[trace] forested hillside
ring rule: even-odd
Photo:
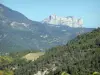
[[[14,71],[19,68],[33,61],[28,61],[22,57],[25,56],[27,54],[31,53],[35,53],[33,54],[40,52],[39,50],[31,50],[33,51],[28,50],[26,51],[19,52],[9,53],[0,53],[0,75],[15,75]]]
[[[60,46],[52,48],[51,49],[47,51],[45,55],[41,57],[37,60],[24,65],[25,66],[21,65],[20,65],[18,69],[15,70],[15,75],[40,75],[38,74],[43,75],[68,75],[66,74],[75,75],[92,75],[92,74],[94,75],[98,73],[99,74],[98,72],[100,72],[100,28],[93,30],[92,32],[77,36],[78,37],[68,42],[69,43],[63,46]]]
[[[42,56],[33,62],[34,61],[29,61],[25,59],[21,58],[24,56],[29,53],[34,53],[31,51],[19,52],[15,53],[5,54],[1,54],[0,59],[0,75],[100,75],[100,43],[100,28],[98,28],[89,33],[86,33],[82,35],[77,36],[76,38],[70,41],[65,45],[64,46],[60,46],[54,47],[50,49]],[[40,52],[38,51],[33,51],[36,52]]]

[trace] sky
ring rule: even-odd
[[[52,14],[56,14],[58,16],[64,16],[62,17],[70,16],[74,16],[78,18],[82,18],[84,22],[84,25],[82,26],[92,28],[96,27],[100,27],[100,0],[0,0],[0,3],[3,4],[8,7],[12,9],[20,12],[30,19],[36,21],[41,21],[46,18],[50,15]]]

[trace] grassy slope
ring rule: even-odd
[[[44,52],[37,52],[35,53],[30,53],[24,56],[23,58],[25,58],[25,59],[34,61],[35,60],[41,56],[44,55]]]

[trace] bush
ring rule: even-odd
[[[100,73],[99,72],[95,72],[91,75],[100,75]]]
[[[71,75],[65,72],[62,72],[61,75]]]

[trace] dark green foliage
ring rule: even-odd
[[[44,72],[47,68],[49,72],[50,73],[46,75],[59,75],[63,74],[63,72],[67,73],[71,75],[91,75],[95,72],[99,72],[100,70],[100,47],[99,45],[100,41],[99,43],[100,34],[100,30],[99,28],[97,29],[92,32],[77,36],[76,38],[70,41],[65,45],[64,46],[60,46],[54,47],[48,50],[45,55],[40,57],[40,58],[33,62],[31,61],[26,61],[26,59],[22,59],[23,56],[29,53],[33,52],[37,52],[37,50],[35,51],[26,51],[22,52],[10,53],[9,56],[4,57],[4,54],[2,54],[3,58],[1,59],[0,68],[1,71],[6,71],[4,70],[8,69],[14,72],[14,75],[32,75],[38,72],[39,71],[43,72],[43,70]],[[54,71],[51,69],[55,68],[56,66],[56,68]],[[2,62],[3,60],[3,64]]]
[[[100,38],[97,38],[96,41],[95,40],[96,45],[100,47]]]
[[[60,46],[52,48],[46,52],[46,54],[38,59],[38,60],[29,63],[24,66],[19,66],[22,67],[16,70],[15,71],[15,75],[32,75],[38,71],[42,71],[44,68],[44,71],[47,67],[49,70],[49,74],[47,75],[61,75],[62,72],[65,72],[71,75],[91,75],[95,72],[99,72],[100,70],[100,47],[99,45],[100,41],[99,43],[100,34],[100,30],[99,28],[92,31],[92,32],[77,36],[78,37],[68,42],[69,43],[63,46]],[[54,64],[58,68],[54,71],[51,70],[53,69],[51,69]]]

